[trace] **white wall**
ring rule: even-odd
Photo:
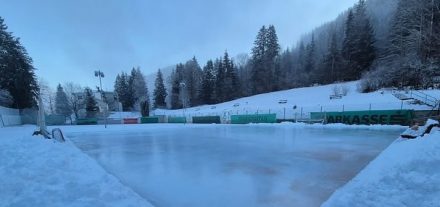
[[[0,106],[0,127],[9,126],[20,125],[22,124],[20,114],[18,109],[5,108],[5,107]]]

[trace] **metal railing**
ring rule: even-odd
[[[410,93],[410,98],[412,98],[424,103],[425,104],[434,107],[438,105],[439,101],[438,99],[432,96],[420,91],[415,90],[411,90]]]

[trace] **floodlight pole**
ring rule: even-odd
[[[103,101],[104,103],[103,97],[102,80],[103,77],[104,79],[104,74],[103,72],[99,70],[95,70],[94,73],[96,75],[94,76],[99,78],[99,81],[100,85],[99,90],[101,97],[101,101]],[[105,110],[105,128],[107,128],[107,115],[108,107],[108,103],[105,104],[107,104],[107,108]]]

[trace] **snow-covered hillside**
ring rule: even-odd
[[[432,108],[424,105],[414,105],[407,101],[403,102],[394,96],[390,90],[382,90],[370,93],[359,93],[357,89],[358,81],[344,83],[294,89],[263,94],[238,99],[233,101],[212,105],[208,105],[178,110],[155,110],[152,114],[159,115],[191,116],[206,115],[218,115],[226,117],[231,114],[277,113],[277,118],[296,118],[309,116],[309,112],[332,111],[375,110],[398,109],[423,109],[428,110]],[[338,87],[340,91],[344,88],[348,90],[348,94],[340,99],[329,99],[334,92],[334,87]],[[433,90],[431,91],[423,91],[438,98],[440,97],[440,90]],[[278,103],[285,99],[288,103]]]

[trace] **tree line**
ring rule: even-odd
[[[360,80],[358,89],[362,92],[370,92],[385,87],[405,87],[424,88],[433,87],[435,83],[434,77],[440,75],[438,71],[440,51],[440,0],[391,0],[387,3],[386,8],[379,11],[383,3],[376,0],[359,0],[356,4],[338,17],[335,21],[327,23],[317,28],[300,40],[295,47],[281,50],[274,25],[264,26],[259,30],[249,57],[245,54],[231,59],[226,51],[223,57],[208,61],[204,66],[200,67],[195,57],[183,64],[177,64],[169,80],[168,108],[175,109],[206,104],[215,104],[246,96],[282,90],[319,84],[327,84],[348,81]],[[164,101],[159,106],[164,107]]]

